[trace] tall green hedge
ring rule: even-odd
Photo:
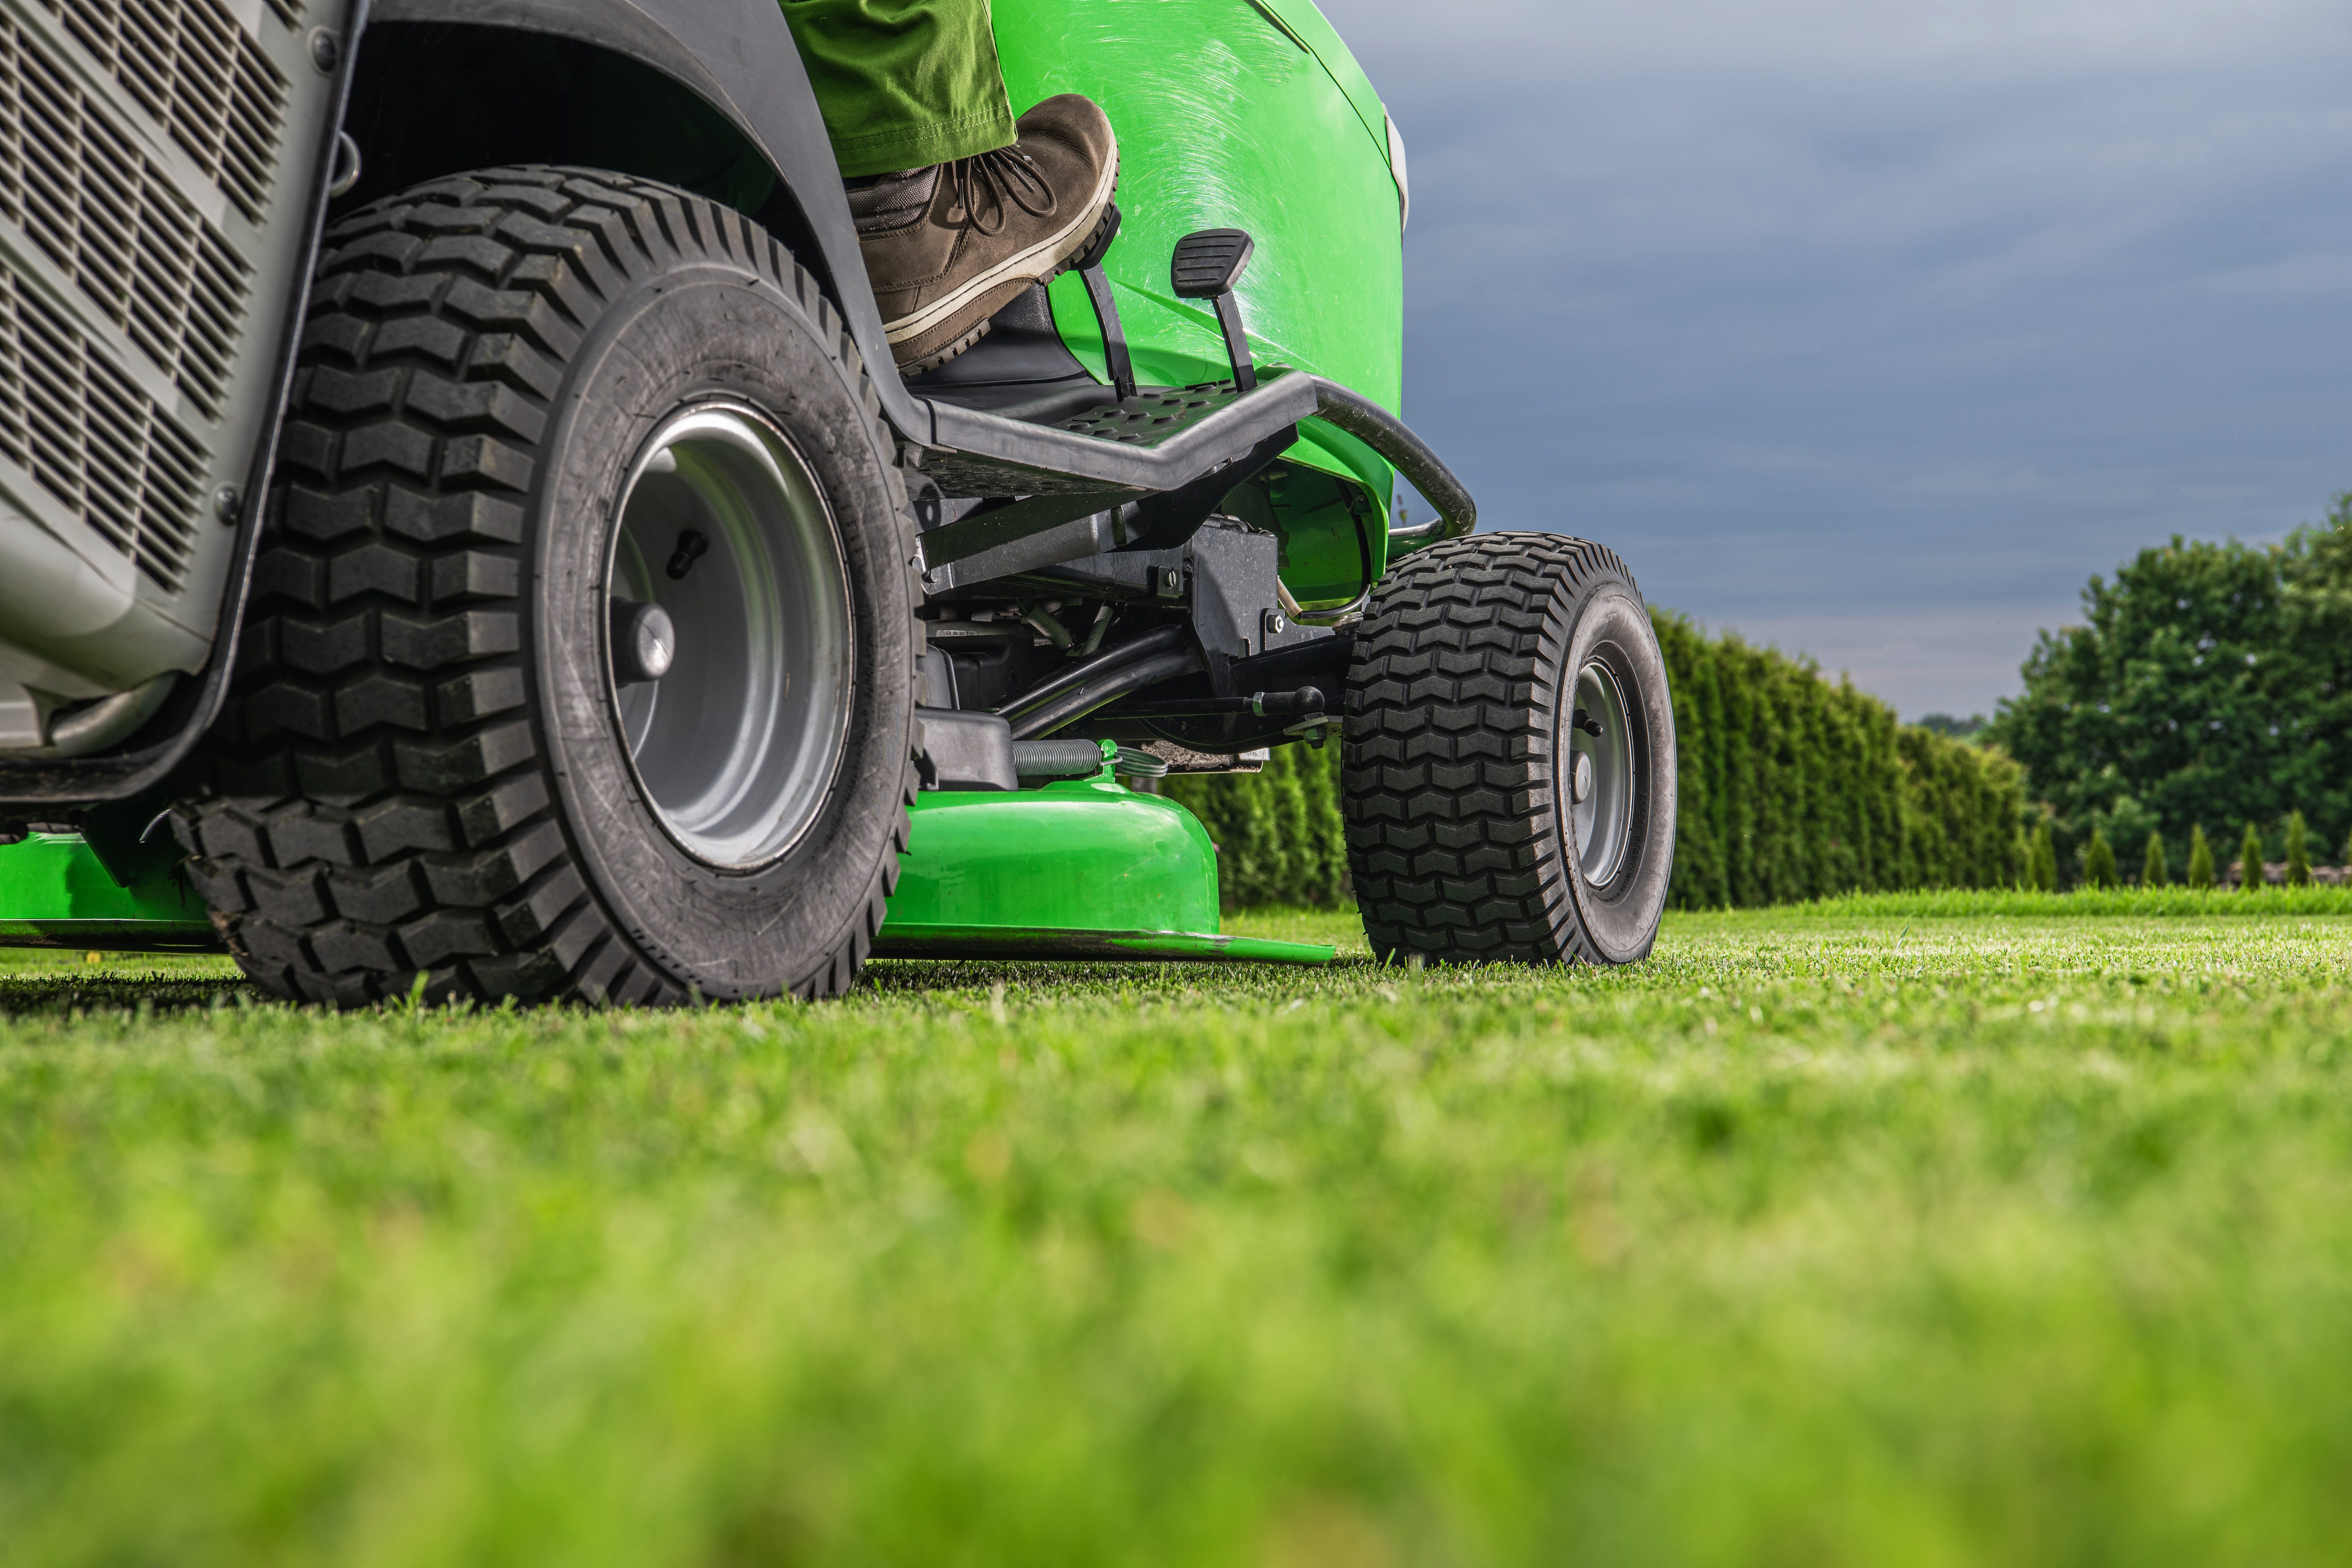
[[[1900,722],[1891,708],[1842,680],[1832,685],[1811,663],[1748,646],[1733,633],[1708,638],[1679,615],[1653,611],[1673,691],[1680,757],[1678,837],[1672,901],[1678,907],[1751,906],[1802,900],[1847,891],[2009,886],[2021,874],[2022,772],[2005,756]]]
[[[1161,793],[1181,802],[1199,816],[1218,848],[1222,900],[1227,908],[1285,905],[1334,906],[1352,901],[1339,801],[1339,743],[1335,736],[1320,749],[1298,743],[1276,749],[1261,774],[1174,775],[1162,783]]]
[[[2023,872],[2021,772],[2003,755],[1899,722],[1891,708],[1844,682],[1831,684],[1811,664],[1748,646],[1732,634],[1708,638],[1678,615],[1654,611],[1673,691],[1680,753],[1678,842],[1672,902],[1682,908],[1788,902],[1848,891],[2012,886]],[[1262,774],[1172,777],[1161,788],[1198,815],[1219,847],[1223,899],[1228,907],[1341,904],[1350,900],[1340,805],[1337,742],[1324,748],[1280,747]]]

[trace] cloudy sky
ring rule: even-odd
[[[1566,529],[1616,545],[1653,601],[1846,670],[1905,713],[1984,710],[2011,692],[2036,628],[2073,619],[2084,579],[2171,533],[2267,541],[2321,515],[2352,472],[2352,5],[2331,0],[1322,0],[1391,107],[1409,148],[1415,206],[1407,242],[1407,416],[1471,481],[1489,526]]]

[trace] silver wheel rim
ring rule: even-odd
[[[1565,734],[1570,820],[1579,863],[1588,886],[1604,887],[1622,871],[1630,851],[1634,811],[1634,742],[1622,689],[1614,671],[1600,660],[1588,661],[1577,674]],[[1597,737],[1578,721],[1579,714],[1601,728]],[[1580,799],[1575,785],[1585,784]]]
[[[637,780],[663,827],[688,854],[719,868],[751,869],[783,856],[808,830],[831,788],[846,748],[853,677],[850,598],[836,525],[807,466],[781,431],[751,407],[712,402],[675,416],[647,444],[625,490],[606,584],[604,672],[614,717]],[[675,659],[658,679],[617,679],[611,602],[658,604],[677,629]],[[689,532],[704,542],[677,577],[671,574]]]

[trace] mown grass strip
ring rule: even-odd
[[[215,964],[20,961],[0,1007],[0,1540],[28,1563],[1344,1563],[2326,1561],[2352,1536],[2352,918],[1883,920],[1812,913],[1674,917],[1652,963],[1622,971],[968,964],[880,963],[847,1002],[657,1015],[388,1008],[351,1017],[257,1004]],[[1237,923],[1257,935],[1349,940],[1346,918],[1292,914]]]
[[[2105,917],[2210,920],[2222,918],[2352,915],[2352,886],[2314,885],[2297,888],[2270,884],[2256,889],[2166,888],[2078,889],[2062,892],[2009,889],[1951,889],[1847,894],[1769,910],[1777,918],[1859,920],[1920,918],[1979,920],[1996,918],[2063,919]]]

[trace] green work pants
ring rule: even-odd
[[[1011,145],[1015,140],[1014,122],[997,56],[987,0],[780,0],[817,99],[843,176],[852,178],[918,168]]]

